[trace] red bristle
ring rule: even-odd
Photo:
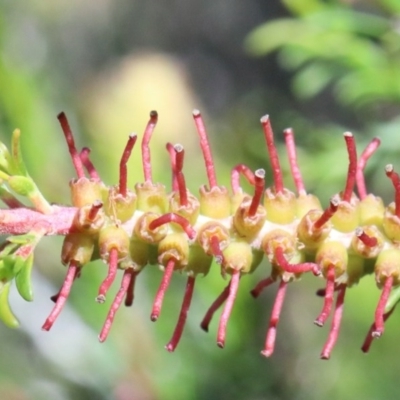
[[[266,357],[272,356],[274,350],[277,331],[277,326],[279,322],[280,315],[282,308],[286,292],[287,287],[287,283],[282,280],[281,279],[278,290],[273,307],[271,315],[265,343],[264,350],[260,353]]]

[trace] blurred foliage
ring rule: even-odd
[[[56,118],[58,111],[66,110],[79,146],[91,146],[94,161],[106,183],[116,182],[119,155],[131,130],[141,134],[151,109],[158,109],[161,118],[151,145],[155,180],[170,182],[164,145],[167,140],[181,142],[187,150],[185,173],[192,192],[206,179],[189,110],[200,107],[206,118],[221,184],[229,185],[229,170],[234,163],[245,162],[252,168],[269,167],[259,121],[262,113],[270,113],[281,154],[285,155],[279,132],[290,123],[295,130],[300,164],[308,190],[319,195],[325,205],[329,197],[343,187],[348,160],[341,132],[353,128],[360,150],[374,136],[380,136],[383,144],[368,166],[369,189],[391,200],[394,192],[382,171],[385,164],[396,161],[400,147],[399,88],[399,2],[395,0],[346,1],[290,0],[278,2],[228,0],[98,1],[35,0],[27,3],[5,0],[0,3],[0,134],[5,143],[16,126],[22,130],[22,147],[30,172],[49,201],[69,203],[68,179],[74,174]],[[114,399],[118,400],[177,399],[370,399],[393,398],[397,395],[396,360],[400,323],[395,314],[389,322],[384,337],[375,344],[367,358],[358,349],[370,324],[379,293],[371,276],[347,294],[342,332],[330,362],[321,362],[317,357],[328,333],[312,325],[322,303],[314,294],[319,285],[311,276],[290,286],[278,332],[276,354],[267,360],[259,356],[276,288],[271,288],[256,302],[247,294],[257,280],[267,275],[265,262],[252,278],[243,279],[228,330],[227,347],[222,351],[215,346],[215,320],[207,336],[197,326],[207,308],[226,284],[216,270],[198,282],[182,343],[173,355],[162,349],[173,329],[184,290],[184,277],[174,276],[161,319],[154,325],[149,320],[151,302],[161,277],[156,268],[149,268],[139,276],[134,307],[120,310],[107,343],[99,344],[96,338],[107,310],[94,302],[97,288],[105,273],[104,265],[92,263],[73,287],[69,304],[49,334],[39,330],[52,306],[48,297],[56,292],[65,272],[59,261],[60,240],[49,237],[36,251],[35,300],[31,305],[13,297],[11,304],[23,327],[15,332],[0,325],[0,399]],[[139,151],[135,148],[130,165],[130,185],[142,179]],[[243,42],[251,53],[266,57],[249,57],[243,50]],[[287,160],[282,156],[283,171],[288,172]]]
[[[346,6],[342,1],[296,0],[283,1],[294,17],[278,19],[266,23],[254,30],[247,40],[247,45],[252,54],[263,55],[279,49],[279,61],[284,68],[296,71],[293,80],[292,87],[295,94],[304,99],[316,96],[331,84],[339,102],[346,106],[357,107],[373,104],[377,102],[398,103],[400,99],[400,36],[398,14],[400,10],[400,4],[396,2],[381,1],[376,4],[375,13],[354,9],[350,4]]]

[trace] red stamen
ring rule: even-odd
[[[355,234],[359,240],[363,242],[364,245],[371,248],[375,247],[378,243],[378,241],[376,237],[372,237],[366,234],[361,227],[358,227],[355,232]]]
[[[374,338],[373,333],[376,329],[376,327],[375,323],[376,322],[372,323],[361,348],[361,350],[366,354],[369,350]],[[383,315],[383,321],[386,322],[387,320],[393,312],[395,308],[394,306],[391,310],[384,314]]]
[[[330,200],[330,204],[328,208],[326,209],[318,220],[314,222],[313,227],[314,229],[318,230],[322,228],[325,223],[327,223],[337,210],[340,202],[338,198],[334,197]]]
[[[400,180],[399,176],[394,170],[393,165],[389,164],[385,167],[385,169],[386,175],[390,178],[394,187],[395,191],[395,215],[400,218]]]
[[[83,164],[75,146],[73,135],[68,121],[66,116],[64,112],[61,112],[57,117],[59,121],[65,137],[70,155],[78,178],[81,178],[85,176],[84,171]]]
[[[317,276],[321,274],[319,266],[315,263],[308,262],[295,264],[292,264],[287,261],[285,257],[283,248],[279,246],[274,249],[274,255],[278,265],[287,272],[297,274],[311,271]]]
[[[170,143],[166,143],[166,148],[169,154],[172,172],[172,189],[173,191],[177,191],[179,187],[178,185],[176,169],[176,154],[174,146]]]
[[[145,181],[152,182],[152,177],[151,158],[149,146],[149,143],[153,132],[158,120],[158,113],[155,111],[150,111],[150,119],[145,129],[144,134],[142,140],[141,148],[142,152],[142,161]]]
[[[292,175],[297,191],[299,195],[305,195],[306,193],[305,187],[303,181],[299,166],[298,166],[294,133],[292,128],[288,128],[284,130],[284,134],[287,152]]]
[[[254,175],[255,179],[255,189],[251,204],[249,208],[248,215],[251,217],[255,215],[257,211],[264,190],[265,182],[265,170],[263,169],[259,169],[257,170],[256,170]]]
[[[62,288],[62,286],[59,291],[54,295],[51,296],[50,299],[52,302],[56,303],[60,295]],[[75,274],[73,278],[73,282],[74,281],[81,276],[81,268],[76,268],[75,270]]]
[[[134,298],[134,290],[136,278],[140,271],[134,271],[133,269],[132,274],[127,291],[125,299],[125,306],[128,307],[132,306]]]
[[[154,300],[151,314],[150,319],[154,322],[158,320],[161,310],[165,293],[169,286],[171,280],[175,265],[176,261],[173,257],[167,263],[164,270],[164,274]]]
[[[375,328],[372,332],[372,336],[375,338],[380,338],[384,331],[384,313],[385,309],[393,284],[393,276],[388,276],[385,281],[377,307],[375,313]]]
[[[240,190],[240,174],[244,174],[243,175],[251,185],[255,185],[255,179],[254,174],[251,170],[250,168],[243,164],[239,164],[232,168],[231,175],[231,182],[232,190],[234,194],[238,193]]]
[[[351,132],[345,132],[344,135],[348,152],[349,158],[349,165],[346,185],[345,189],[343,193],[343,201],[350,202],[352,194],[356,180],[357,168],[357,155],[354,137]]]
[[[188,220],[180,215],[175,213],[168,213],[163,215],[152,221],[149,225],[150,230],[153,230],[165,224],[170,223],[176,223],[180,225],[190,239],[194,239],[196,232],[190,224]]]
[[[259,296],[264,289],[265,288],[269,286],[275,282],[275,279],[270,276],[270,277],[267,278],[260,281],[252,291],[250,292],[253,297],[256,298]]]
[[[95,200],[91,206],[89,213],[87,215],[87,220],[90,221],[94,221],[100,210],[103,206],[103,203],[99,200]]]
[[[230,316],[237,293],[240,277],[240,270],[233,270],[229,288],[229,293],[226,302],[225,306],[220,318],[217,336],[217,344],[220,348],[224,348],[225,343],[226,331],[227,324]]]
[[[108,335],[114,320],[116,314],[122,302],[122,301],[130,286],[130,283],[133,278],[134,272],[132,268],[127,268],[124,272],[120,288],[117,293],[107,315],[106,320],[98,337],[100,342],[104,342]]]
[[[137,139],[137,134],[130,134],[126,145],[121,158],[119,168],[119,193],[125,198],[127,194],[127,163]]]
[[[363,200],[367,195],[364,173],[363,173],[368,160],[377,149],[380,144],[380,138],[373,138],[371,142],[367,146],[361,155],[358,164],[356,180],[357,187],[360,199]]]
[[[230,290],[231,280],[229,283],[224,289],[214,302],[212,304],[208,310],[202,321],[200,325],[201,327],[204,331],[208,332],[209,329],[209,325],[214,314],[220,307],[225,301],[228,298]]]
[[[281,280],[275,300],[271,315],[270,321],[265,343],[264,350],[260,353],[266,357],[271,356],[274,350],[277,330],[277,327],[279,320],[285,296],[287,287],[287,283]]]
[[[264,115],[260,120],[263,127],[265,139],[266,139],[267,146],[272,169],[273,175],[274,184],[276,193],[280,193],[284,190],[282,173],[279,161],[279,159],[276,147],[274,143],[274,136],[269,117],[268,115]]]
[[[342,284],[339,290],[336,302],[335,309],[330,330],[328,338],[325,344],[321,353],[321,358],[326,360],[330,358],[331,351],[332,351],[335,344],[338,338],[343,311],[344,300],[346,291],[346,285]]]
[[[176,174],[178,185],[180,201],[180,205],[182,206],[186,206],[188,202],[187,192],[186,185],[183,173],[182,174],[184,155],[184,149],[182,145],[178,144],[177,143],[174,147],[175,151]]]
[[[56,302],[50,314],[43,325],[42,330],[49,331],[57,318],[61,312],[66,302],[72,287],[74,281],[78,274],[77,270],[80,269],[75,261],[71,261],[69,265],[65,279],[61,288],[59,292],[56,296],[57,296]]]
[[[80,158],[90,177],[93,181],[101,181],[100,177],[96,169],[91,161],[89,157],[91,150],[87,147],[83,147],[80,153]]]
[[[222,265],[224,258],[223,253],[220,247],[219,240],[217,236],[213,235],[210,239],[210,249],[218,264]]]
[[[317,326],[322,327],[326,321],[329,316],[330,315],[333,303],[333,296],[335,289],[335,268],[333,264],[328,266],[326,281],[326,287],[324,290],[324,303],[323,308],[321,312],[314,322]]]
[[[214,163],[213,160],[207,134],[203,120],[201,114],[198,109],[193,110],[193,115],[198,134],[200,138],[200,146],[202,150],[203,155],[206,167],[206,170],[209,183],[210,189],[217,186],[217,182]]]
[[[177,324],[172,337],[168,344],[165,347],[168,352],[173,352],[179,343],[180,339],[182,335],[187,316],[190,306],[194,288],[195,280],[194,276],[189,276],[187,282],[184,296]]]
[[[115,279],[117,271],[118,261],[118,251],[115,247],[110,250],[109,256],[108,269],[108,273],[106,277],[100,286],[98,294],[96,301],[100,303],[104,303],[106,299],[106,295],[108,291]]]

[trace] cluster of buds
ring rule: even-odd
[[[119,183],[108,187],[101,179],[91,160],[88,147],[78,151],[66,116],[62,112],[58,117],[77,176],[70,182],[72,206],[51,205],[41,194],[25,167],[20,150],[20,131],[13,131],[11,152],[0,142],[0,198],[8,208],[0,210],[0,232],[8,236],[0,246],[0,319],[9,327],[19,325],[9,306],[8,295],[11,282],[15,280],[17,290],[25,300],[32,301],[33,294],[30,276],[35,246],[46,235],[65,235],[61,256],[62,263],[67,266],[66,277],[58,293],[51,298],[55,305],[43,325],[43,330],[50,330],[62,310],[76,279],[90,261],[100,259],[109,267],[95,298],[98,303],[104,303],[110,288],[121,269],[122,279],[99,336],[101,343],[107,338],[117,311],[123,301],[127,307],[132,305],[136,278],[147,265],[158,265],[163,272],[150,315],[152,322],[159,318],[165,296],[174,271],[187,275],[186,288],[176,327],[166,347],[167,351],[174,351],[180,341],[190,306],[196,278],[207,274],[212,266],[220,269],[222,277],[230,279],[228,284],[207,311],[200,327],[207,332],[214,313],[223,306],[217,331],[217,346],[224,348],[227,328],[241,278],[255,270],[265,255],[271,268],[266,278],[259,282],[250,293],[256,298],[267,287],[277,282],[278,288],[261,354],[268,357],[273,353],[278,323],[288,284],[307,272],[327,281],[325,287],[316,293],[324,299],[321,312],[314,321],[317,326],[323,326],[332,313],[332,320],[328,338],[321,352],[321,359],[329,359],[339,333],[346,290],[366,275],[374,273],[381,296],[376,308],[373,322],[362,347],[367,353],[374,338],[379,338],[384,333],[384,324],[400,298],[400,210],[400,178],[391,164],[385,167],[386,174],[394,186],[395,201],[386,207],[380,198],[367,192],[364,176],[364,169],[369,158],[379,146],[379,139],[373,139],[358,159],[353,134],[344,133],[349,162],[347,177],[343,190],[332,196],[327,208],[323,209],[318,198],[306,191],[297,161],[293,130],[289,128],[284,133],[290,168],[297,194],[284,187],[282,173],[269,116],[260,118],[272,169],[272,185],[266,188],[264,168],[253,171],[244,164],[234,166],[231,173],[232,192],[218,184],[205,126],[200,112],[194,109],[193,116],[206,168],[208,185],[201,186],[197,198],[186,186],[183,168],[185,151],[182,145],[167,143],[172,173],[172,188],[168,192],[165,185],[153,182],[149,143],[158,119],[157,113],[152,111],[141,141],[144,181],[128,189],[127,164],[138,136],[130,135],[122,155],[119,167]],[[254,189],[251,193],[245,193],[239,184],[242,175]],[[17,198],[27,198],[33,206],[27,207]]]

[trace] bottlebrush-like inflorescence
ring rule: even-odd
[[[232,192],[218,184],[212,156],[202,115],[195,109],[193,115],[207,172],[208,184],[201,187],[197,198],[186,186],[183,168],[185,151],[180,144],[167,144],[172,174],[172,189],[168,192],[164,184],[153,182],[149,143],[158,119],[157,113],[152,111],[141,141],[144,181],[129,189],[127,183],[127,163],[137,140],[137,135],[130,135],[120,161],[118,185],[110,186],[103,183],[90,159],[88,147],[78,151],[66,116],[62,112],[58,117],[77,176],[70,182],[72,206],[51,205],[41,194],[25,167],[20,150],[20,131],[14,130],[10,151],[0,142],[0,198],[8,208],[0,210],[0,233],[10,236],[0,245],[0,317],[7,326],[14,327],[19,323],[9,308],[8,297],[10,285],[14,279],[19,293],[27,302],[33,299],[30,276],[35,246],[46,235],[65,235],[61,256],[62,263],[67,266],[66,278],[58,293],[51,298],[55,304],[42,328],[50,330],[63,308],[74,283],[88,262],[99,258],[107,264],[108,270],[98,290],[96,302],[105,303],[109,289],[116,279],[118,270],[122,270],[122,280],[99,336],[101,343],[107,338],[115,315],[122,302],[127,306],[133,305],[135,280],[146,265],[159,265],[163,273],[150,315],[151,321],[156,321],[161,313],[164,298],[174,271],[187,274],[187,283],[176,327],[165,349],[173,352],[181,339],[197,276],[208,274],[214,260],[229,283],[206,312],[200,326],[206,331],[215,312],[223,306],[217,331],[217,343],[220,348],[225,346],[227,328],[241,278],[255,270],[265,255],[271,266],[270,272],[250,293],[257,298],[262,290],[276,282],[278,288],[269,323],[262,355],[268,357],[273,353],[278,323],[288,284],[307,272],[325,280],[325,287],[316,293],[324,299],[321,312],[314,321],[317,326],[323,326],[332,313],[332,324],[320,358],[328,359],[338,338],[346,290],[368,274],[374,273],[381,296],[376,308],[374,320],[362,346],[362,351],[367,352],[373,340],[383,334],[385,321],[391,315],[400,297],[400,179],[391,164],[384,170],[394,186],[395,201],[386,207],[378,196],[367,194],[363,172],[368,159],[381,143],[375,137],[358,159],[353,134],[343,133],[350,163],[343,190],[332,196],[329,204],[324,210],[316,197],[306,192],[297,162],[293,130],[289,128],[284,133],[289,162],[297,194],[285,188],[269,116],[262,117],[261,121],[273,174],[271,186],[265,188],[265,172],[262,168],[252,172],[244,163],[233,167],[231,175]],[[245,193],[240,186],[241,174],[255,188],[251,193]],[[16,196],[29,199],[33,207],[26,207]]]

